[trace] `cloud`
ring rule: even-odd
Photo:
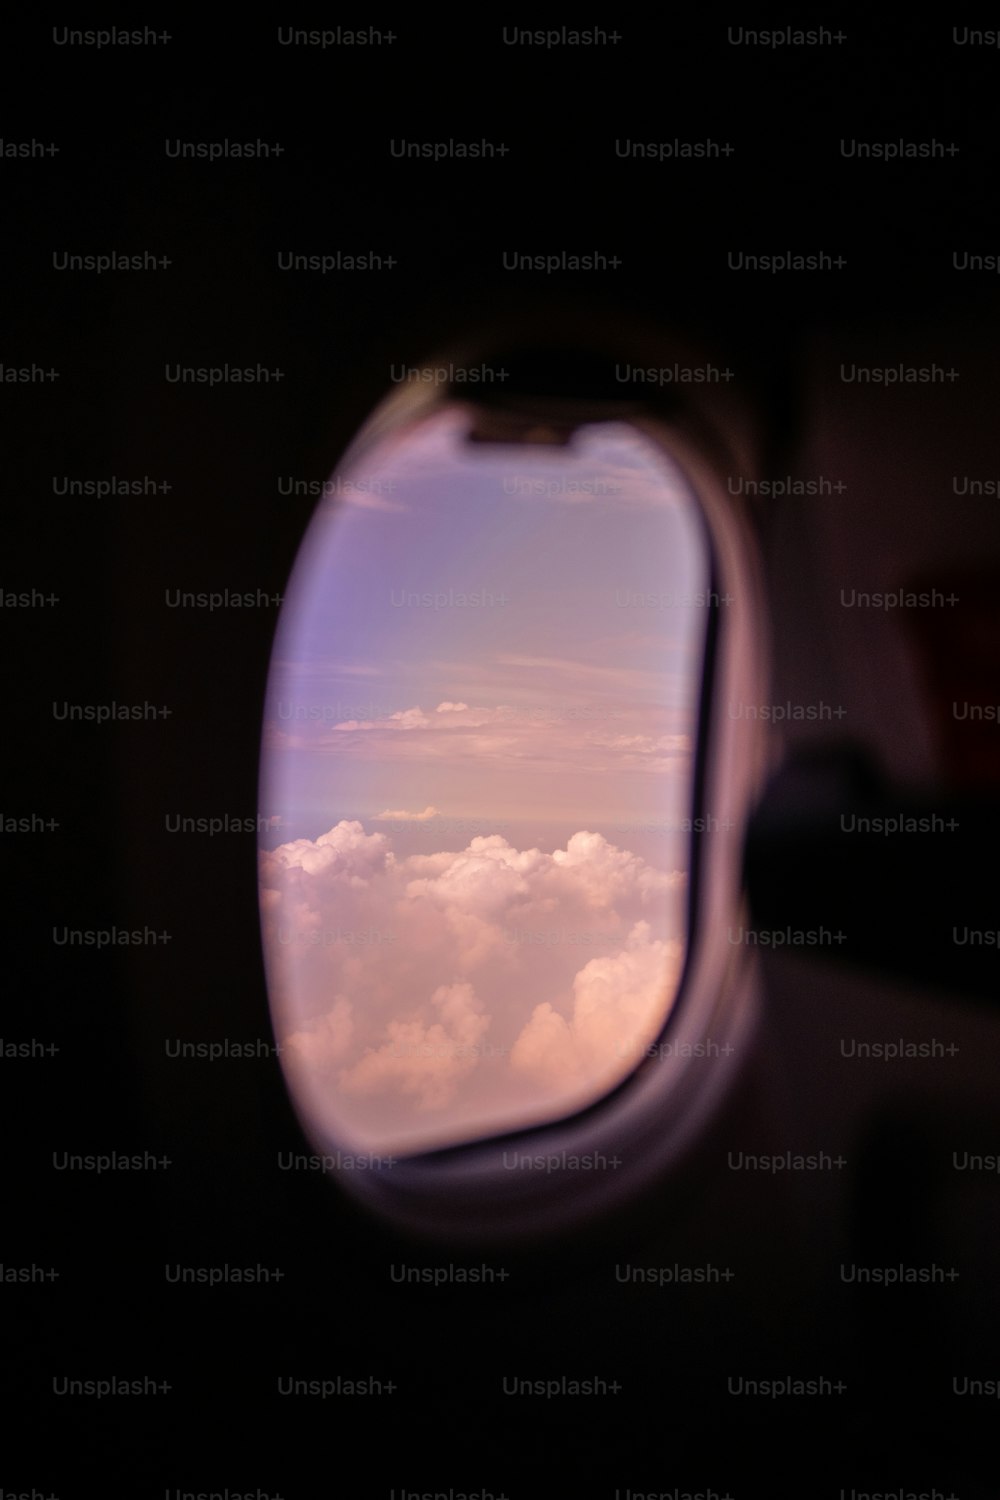
[[[409,1020],[390,1021],[386,1026],[387,1040],[378,1048],[368,1048],[358,1062],[340,1074],[340,1084],[347,1094],[367,1094],[391,1088],[413,1098],[419,1111],[439,1110],[453,1099],[458,1082],[476,1069],[480,1041],[492,1022],[483,1012],[472,985],[464,982],[438,987],[430,997],[431,1014],[440,1018],[429,1023],[419,1015]]]
[[[591,743],[612,749],[644,753],[689,751],[691,747],[690,737],[685,734],[664,735],[657,737],[639,734],[611,736],[593,732],[587,736]]]
[[[364,883],[385,866],[390,844],[387,837],[380,833],[366,835],[362,823],[355,821],[342,821],[315,840],[299,839],[279,846],[261,855],[261,878],[264,886],[274,886],[283,871],[299,870],[311,876],[332,872],[347,879]]]
[[[260,854],[261,915],[272,1009],[285,1064],[329,1130],[348,1129],[373,1148],[458,1139],[493,1122],[507,1128],[542,1116],[562,1100],[596,1096],[630,1069],[638,1046],[658,1030],[671,1001],[680,964],[683,923],[686,877],[682,871],[663,871],[591,830],[579,830],[555,850],[519,849],[498,833],[472,838],[464,848],[398,857],[385,833],[367,833],[360,821],[342,821],[315,840],[299,839]],[[381,815],[420,821],[435,810]]]
[[[554,1094],[562,1096],[620,1076],[624,1057],[636,1058],[662,1025],[663,999],[673,993],[680,970],[683,949],[679,941],[653,940],[648,921],[635,924],[623,949],[616,954],[593,958],[573,980],[574,1006],[568,1020],[547,1001],[537,1005],[529,1022],[519,1035],[511,1053],[511,1068],[528,1074]]]
[[[473,706],[463,701],[443,701],[429,712],[417,704],[376,719],[348,719],[332,724],[304,723],[293,730],[272,729],[268,744],[279,749],[303,749],[390,761],[456,762],[483,761],[559,773],[638,771],[656,774],[684,771],[691,748],[690,736],[675,732],[676,715],[664,707],[613,706],[596,694],[579,702],[562,703],[550,696],[542,704]],[[626,689],[628,674],[616,674],[612,668],[589,668],[602,685],[615,681]],[[662,679],[655,674],[636,673],[656,680],[662,690]]]
[[[394,821],[425,822],[440,816],[436,808],[429,805],[421,812],[413,812],[405,810],[386,810],[376,815],[374,821]]]
[[[288,1034],[281,1048],[294,1064],[304,1065],[312,1069],[324,1070],[342,1059],[350,1047],[354,1026],[351,1005],[345,997],[339,995],[330,1011],[320,1017],[308,1028]]]
[[[398,710],[378,720],[343,720],[331,726],[335,734],[374,730],[409,730],[428,727],[432,722],[418,705],[404,710]]]

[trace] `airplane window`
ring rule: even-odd
[[[300,550],[279,618],[268,685],[262,756],[261,805],[274,824],[259,853],[263,949],[275,1031],[291,1093],[311,1135],[362,1152],[412,1154],[546,1123],[592,1105],[652,1054],[677,995],[685,956],[696,734],[711,591],[709,549],[701,509],[681,468],[641,429],[622,420],[586,422],[563,444],[470,442],[471,406],[450,403],[369,444],[329,480]]]

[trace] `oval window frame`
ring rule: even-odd
[[[698,385],[632,400],[615,408],[615,417],[632,425],[684,473],[703,521],[709,553],[709,586],[716,600],[728,595],[739,605],[735,612],[711,604],[706,629],[691,808],[692,823],[712,817],[731,832],[724,840],[700,830],[691,833],[686,949],[677,991],[649,1054],[600,1098],[565,1117],[404,1157],[364,1157],[324,1133],[302,1109],[287,1072],[284,1082],[303,1133],[338,1184],[381,1219],[421,1238],[476,1246],[571,1231],[582,1222],[610,1215],[688,1162],[748,1061],[760,1014],[758,968],[753,948],[709,939],[747,918],[742,876],[743,829],[763,781],[769,747],[761,721],[728,713],[728,704],[766,702],[769,651],[760,560],[744,502],[725,488],[726,472],[755,477],[752,418],[726,388]],[[477,405],[466,387],[411,382],[383,397],[334,467],[332,478],[364,470],[366,457],[395,433],[455,403]],[[527,398],[504,394],[503,405],[522,425],[545,422],[545,413],[576,426],[609,418],[609,403],[585,398]],[[468,347],[421,363],[429,371],[469,364]],[[709,1038],[718,1051],[704,1056]],[[670,1050],[658,1045],[669,1034]]]

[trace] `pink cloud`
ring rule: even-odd
[[[429,1023],[421,1016],[408,1020],[389,1021],[386,1028],[387,1040],[376,1048],[368,1048],[357,1063],[340,1074],[339,1085],[348,1094],[378,1093],[390,1089],[412,1097],[420,1111],[439,1110],[453,1099],[459,1082],[476,1069],[480,1041],[492,1022],[483,1011],[471,984],[464,982],[438,987],[430,997],[430,1012],[440,1018]]]
[[[594,958],[573,977],[574,1001],[572,1015],[567,1019],[548,1002],[539,1004],[517,1039],[511,1054],[511,1067],[529,1074],[559,1097],[591,1090],[605,1080],[608,1086],[620,1075],[623,1056],[636,1057],[660,1028],[664,997],[671,996],[680,972],[683,946],[677,941],[653,940],[648,922],[639,922],[632,928],[624,947],[618,953]]]
[[[386,810],[376,815],[374,821],[415,822],[421,822],[428,821],[440,816],[435,807],[428,805],[422,812],[416,812],[401,810]]]
[[[272,727],[268,743],[276,748],[299,749],[370,757],[379,761],[494,762],[552,772],[605,772],[617,769],[657,774],[685,771],[691,743],[688,735],[670,732],[671,716],[667,709],[610,708],[587,704],[472,707],[464,702],[444,702],[428,713],[417,704],[377,720],[346,720],[330,725],[315,724],[288,731]],[[648,733],[651,722],[662,732]],[[614,722],[614,733],[601,726]]]
[[[343,821],[314,841],[298,839],[260,856],[262,925],[273,1013],[286,1067],[327,1129],[359,1134],[372,1148],[455,1139],[491,1124],[507,1127],[543,1115],[558,1103],[595,1096],[623,1075],[637,1058],[636,1047],[657,1032],[672,1000],[681,959],[681,943],[667,939],[667,928],[682,929],[685,874],[663,871],[594,832],[580,830],[553,852],[517,848],[499,834],[475,837],[462,849],[397,857],[384,833],[367,834],[359,821]]]

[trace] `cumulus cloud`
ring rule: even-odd
[[[346,997],[338,996],[331,1010],[321,1016],[308,1028],[291,1033],[285,1039],[282,1048],[294,1063],[303,1064],[311,1068],[324,1069],[342,1060],[350,1047],[354,1026],[351,1006]]]
[[[528,1121],[569,1097],[594,1096],[629,1071],[639,1045],[657,1032],[673,998],[682,945],[668,934],[682,931],[685,875],[661,870],[591,830],[579,830],[555,850],[519,849],[499,833],[473,837],[464,848],[398,856],[384,832],[367,833],[360,821],[343,821],[315,840],[299,839],[260,854],[261,911],[272,1008],[287,1068],[307,1085],[308,1096],[330,1129],[349,1127],[377,1148],[419,1138],[422,1143],[458,1138],[489,1123],[511,1126]],[[431,807],[420,814],[385,813],[384,818],[420,821],[435,814]]]
[[[660,1028],[664,998],[673,993],[680,970],[683,948],[678,940],[653,940],[648,921],[635,924],[623,949],[613,955],[596,957],[577,973],[573,981],[574,1003],[571,1017],[565,1018],[548,1001],[538,1004],[510,1053],[512,1067],[529,1075],[559,1096],[620,1075],[622,1059],[635,1056]]]
[[[309,876],[327,872],[343,876],[352,882],[366,882],[375,872],[384,868],[389,849],[389,840],[382,834],[367,835],[359,821],[342,821],[315,840],[297,839],[262,854],[261,875],[264,886],[272,886],[281,871],[300,870]]]
[[[410,1020],[389,1021],[386,1028],[387,1040],[377,1048],[369,1047],[354,1067],[343,1071],[339,1084],[349,1094],[367,1094],[392,1088],[413,1097],[418,1110],[438,1110],[453,1098],[457,1082],[476,1069],[480,1040],[490,1025],[472,986],[467,982],[438,987],[430,998],[430,1013],[440,1018],[429,1023],[419,1015]]]

